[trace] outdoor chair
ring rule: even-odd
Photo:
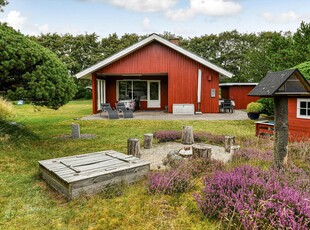
[[[102,112],[107,112],[108,114],[108,118],[111,119],[119,119],[119,116],[117,111],[111,108],[111,107],[110,103],[102,103],[101,106]]]
[[[224,99],[223,103],[222,101],[222,106],[223,112],[227,112],[225,111],[227,110],[232,113],[234,112],[234,107],[231,100],[227,99]]]
[[[125,102],[119,102],[117,103],[116,104],[116,109],[121,112],[123,113],[123,117],[126,118],[133,118],[133,113],[132,111],[127,109],[124,103]]]

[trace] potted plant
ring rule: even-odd
[[[248,116],[251,120],[257,120],[264,107],[263,104],[262,104],[258,102],[252,102],[248,104],[246,109]]]

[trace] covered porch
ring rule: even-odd
[[[129,109],[136,110],[166,110],[168,103],[168,73],[158,73],[156,74],[96,74],[93,78],[92,84],[93,94],[93,114],[97,113],[101,111],[100,103],[110,103],[113,108],[117,102],[124,102]]]

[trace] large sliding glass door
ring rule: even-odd
[[[147,101],[147,108],[160,108],[160,80],[119,80],[117,86],[117,96],[118,100],[127,101],[125,100],[132,101],[130,100],[140,99],[140,101]]]

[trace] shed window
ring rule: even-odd
[[[140,98],[140,100],[146,100],[147,98],[147,81],[139,81],[125,80],[121,80],[123,81],[118,81],[118,96],[119,100],[132,100],[138,98]]]
[[[308,99],[304,98],[305,99],[299,98],[301,99],[297,99],[297,117],[299,118],[303,118],[310,119],[310,99],[306,98]]]

